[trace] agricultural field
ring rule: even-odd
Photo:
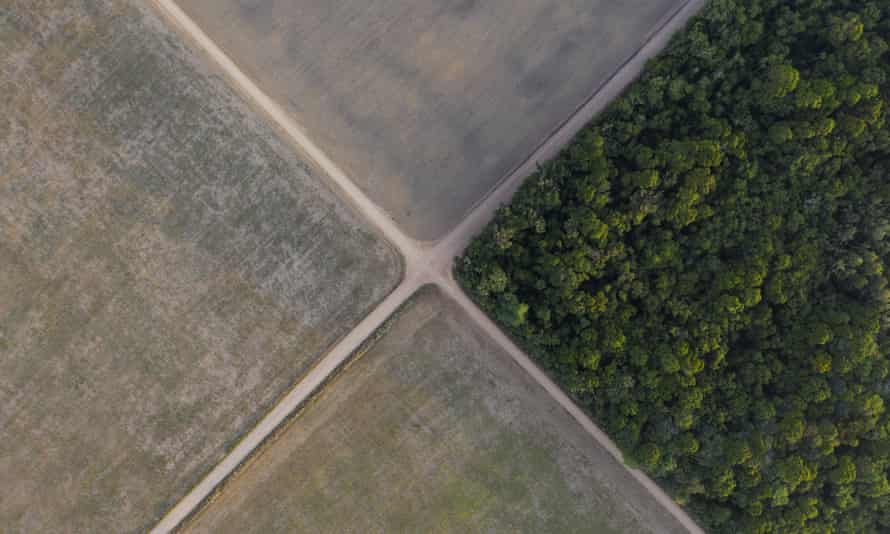
[[[179,5],[268,93],[286,108],[338,165],[411,236],[428,242],[444,235],[515,166],[521,162],[627,60],[683,1],[675,0],[423,0],[396,2],[392,0],[261,0],[182,0]]]
[[[302,161],[183,42],[163,27],[144,3],[116,0],[4,0],[0,9],[0,256],[0,524],[2,532],[130,532],[145,530],[178,500],[321,354],[389,292],[400,278],[401,258],[326,187],[317,170]]]
[[[457,306],[432,287],[423,288],[389,324],[389,331],[329,384],[326,389],[271,440],[188,525],[187,531],[212,533],[279,532],[590,532],[601,534],[669,533],[684,532],[671,516],[536,383],[470,321]]]

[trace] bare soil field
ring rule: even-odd
[[[388,333],[330,383],[323,392],[253,458],[190,523],[186,531],[214,533],[279,532],[587,532],[600,534],[677,533],[686,531],[534,381],[465,317],[457,306],[430,286],[422,290],[391,324]]]
[[[407,233],[420,240],[434,240],[444,235],[502,178],[525,158],[627,60],[682,0],[180,0],[180,6],[271,96],[289,110],[314,141],[376,202],[384,208]]]
[[[400,277],[401,259],[325,186],[317,171],[300,160],[175,34],[167,31],[143,2],[119,0],[3,0],[0,4],[0,446],[0,532],[129,532],[145,530],[176,502],[307,369],[394,287]]]

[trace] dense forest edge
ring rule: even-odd
[[[478,303],[515,337],[603,426],[624,452],[627,461],[652,475],[711,532],[836,534],[890,532],[890,418],[885,407],[890,397],[890,288],[890,133],[885,118],[890,89],[890,0],[713,0],[646,70],[642,76],[554,160],[540,167],[456,264],[455,275]]]

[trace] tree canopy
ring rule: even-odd
[[[713,0],[605,113],[586,128],[558,158],[542,166],[457,262],[456,275],[484,309],[504,325],[606,429],[631,461],[650,473],[714,532],[838,534],[890,531],[890,445],[888,333],[890,324],[890,134],[885,119],[890,89],[890,0]]]

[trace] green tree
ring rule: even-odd
[[[713,0],[645,71],[644,75],[557,158],[541,166],[457,263],[456,275],[484,310],[491,314],[599,420],[629,458],[656,477],[713,532],[775,534],[877,533],[890,531],[890,418],[887,413],[890,340],[890,132],[886,116],[890,94],[890,4],[873,0]]]

